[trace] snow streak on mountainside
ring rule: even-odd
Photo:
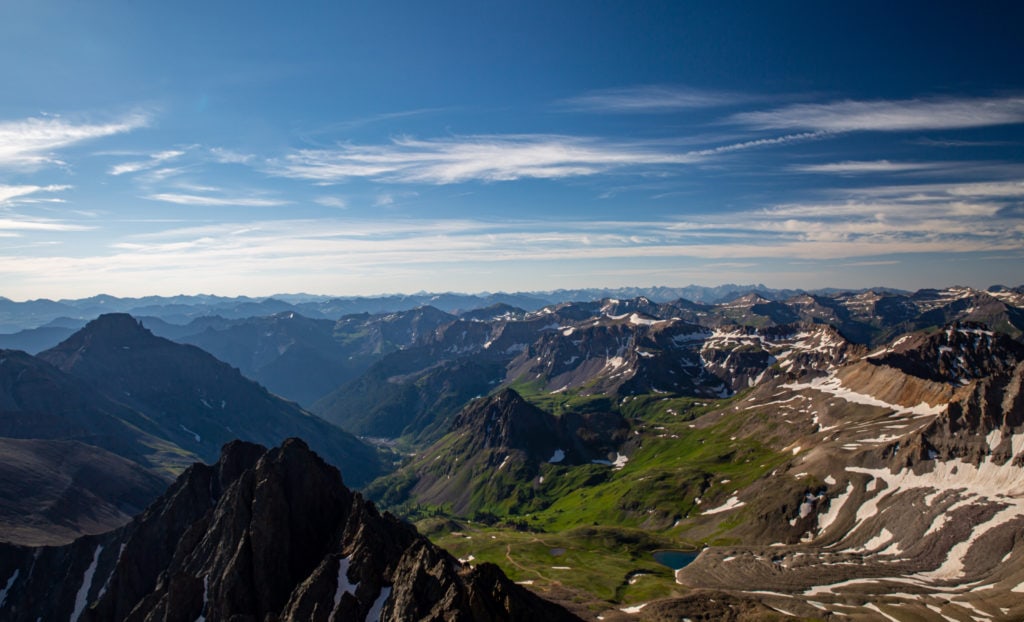
[[[679,582],[694,587],[735,590],[738,585],[778,609],[809,616],[831,613],[898,619],[1018,619],[1024,612],[1017,593],[1024,590],[1024,548],[1019,544],[1024,523],[1024,346],[975,325],[951,325],[935,334],[908,336],[849,365],[798,380],[780,379],[759,388],[731,409],[740,412],[770,411],[783,430],[776,438],[794,457],[764,481],[739,492],[728,513],[746,505],[765,518],[775,504],[778,526],[761,546],[712,547],[677,575]],[[799,496],[788,500],[771,497],[772,481],[799,481]]]

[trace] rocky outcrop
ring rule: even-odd
[[[193,466],[143,514],[119,531],[78,540],[68,546],[43,549],[0,547],[0,618],[14,622],[39,620],[128,621],[178,620],[235,621],[345,620],[577,620],[572,614],[512,583],[493,565],[465,566],[394,517],[378,513],[373,504],[344,487],[339,472],[310,451],[303,442],[294,438],[271,450],[240,441],[225,446],[218,464]]]
[[[416,504],[447,507],[457,515],[470,516],[483,509],[510,508],[537,501],[526,485],[540,477],[544,466],[566,467],[599,463],[602,469],[609,469],[628,437],[629,427],[620,415],[608,412],[566,413],[557,417],[532,405],[513,390],[506,388],[492,396],[474,401],[457,415],[448,434],[397,472],[375,482],[366,493],[392,507],[408,501]]]

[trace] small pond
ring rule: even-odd
[[[652,553],[655,561],[674,570],[677,570],[686,566],[694,560],[699,555],[700,551],[664,550],[659,550]]]

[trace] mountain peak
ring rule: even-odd
[[[521,449],[531,454],[550,454],[551,447],[558,435],[552,416],[542,411],[522,398],[519,393],[510,388],[503,388],[497,393],[468,405],[455,419],[452,426],[453,430],[464,429],[471,435],[479,448],[507,447]]]
[[[105,348],[123,348],[143,342],[158,339],[135,318],[127,313],[112,313],[101,315],[88,323],[81,329],[56,346],[53,350],[71,353],[86,347],[95,345]]]
[[[270,450],[250,443],[231,443],[223,448],[221,460],[213,466],[195,465],[141,516],[121,530],[55,548],[18,550],[10,561],[16,568],[0,602],[0,618],[14,620],[75,619],[86,610],[89,620],[149,619],[282,620],[372,619],[520,620],[533,619],[574,621],[579,618],[517,586],[492,565],[465,566],[406,524],[376,508],[343,485],[337,472],[297,439]],[[84,576],[82,584],[66,581],[69,575]],[[51,598],[32,598],[43,589]]]
[[[138,334],[140,333],[151,334],[149,330],[144,328],[139,320],[126,313],[108,313],[99,316],[87,324],[85,328],[94,332],[98,332],[118,334]]]

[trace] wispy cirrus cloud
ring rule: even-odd
[[[272,207],[286,205],[291,201],[254,196],[217,196],[183,193],[156,193],[144,197],[151,200],[188,206],[204,206],[219,207],[230,206],[253,207]]]
[[[818,138],[822,133],[806,132],[777,137],[757,139],[694,150],[680,150],[677,145],[665,142],[613,141],[598,138],[558,135],[484,135],[428,140],[400,138],[383,145],[344,145],[336,149],[300,150],[268,163],[268,170],[271,174],[329,184],[356,178],[369,178],[385,182],[422,183],[441,185],[475,181],[492,182],[525,179],[557,179],[587,176],[620,171],[695,164],[727,153]]]
[[[12,204],[17,202],[25,197],[42,193],[51,193],[64,191],[71,187],[67,185],[50,185],[46,186],[30,185],[0,185],[0,206]]]
[[[602,113],[659,113],[690,109],[707,108],[739,104],[751,100],[750,96],[730,92],[666,86],[651,85],[645,86],[596,90],[556,102],[557,107],[570,111]]]
[[[19,168],[32,168],[47,164],[61,164],[54,151],[86,141],[128,132],[146,126],[149,120],[147,115],[136,113],[108,123],[75,123],[59,117],[44,117],[0,122],[0,167]]]
[[[677,164],[695,161],[685,155],[637,143],[615,143],[589,138],[555,135],[484,135],[447,139],[425,140],[398,138],[385,145],[369,146],[346,145],[332,150],[301,150],[271,163],[271,172],[279,175],[329,183],[357,177],[374,178],[392,182],[446,184],[470,181],[509,181],[523,178],[552,179],[591,175],[629,166]]]
[[[171,160],[177,159],[186,153],[184,150],[167,150],[151,154],[147,159],[127,162],[115,165],[108,170],[110,175],[116,176],[144,171],[156,168]]]
[[[63,232],[76,231],[85,231],[93,229],[95,227],[68,223],[63,221],[48,219],[42,219],[22,217],[12,217],[10,218],[0,218],[0,231],[12,232],[23,231]]]
[[[817,104],[794,104],[770,110],[742,112],[729,117],[729,121],[761,130],[801,130],[826,132],[939,130],[972,128],[1024,123],[1024,96],[1008,97],[968,98],[945,98],[863,101],[849,100]]]

